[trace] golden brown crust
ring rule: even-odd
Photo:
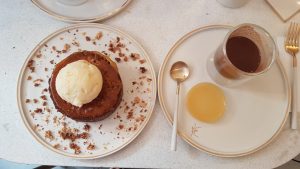
[[[98,121],[103,119],[110,115],[117,108],[120,103],[122,98],[123,92],[122,82],[115,63],[110,59],[106,56],[98,52],[94,51],[84,51],[82,52],[76,52],[72,54],[65,59],[58,63],[55,67],[49,80],[49,87],[50,95],[52,99],[57,110],[63,114],[75,120],[80,121]],[[103,85],[102,89],[100,93],[94,100],[89,103],[85,104],[81,107],[77,107],[63,100],[58,94],[56,90],[55,83],[58,72],[66,65],[73,62],[79,60],[85,60],[93,64],[98,67],[102,74],[103,80]]]

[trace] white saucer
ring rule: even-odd
[[[248,82],[240,86],[232,88],[227,88],[220,86],[223,90],[225,94],[227,106],[223,117],[215,123],[210,124],[199,121],[193,118],[187,110],[185,102],[186,95],[189,89],[200,82],[210,82],[214,83],[208,75],[206,66],[208,57],[212,55],[231,27],[229,26],[217,25],[199,28],[185,35],[171,48],[162,65],[159,73],[158,82],[158,93],[161,106],[168,121],[172,124],[172,117],[175,107],[175,100],[176,84],[170,77],[169,72],[171,65],[175,62],[181,60],[187,63],[191,69],[191,75],[189,79],[182,84],[181,98],[181,112],[179,113],[178,132],[183,139],[196,148],[217,156],[230,157],[234,157],[246,155],[254,152],[268,145],[279,133],[284,125],[288,115],[288,108],[290,104],[290,89],[288,83],[286,74],[278,58],[277,61],[267,73]]]
[[[83,22],[93,22],[100,21],[106,19],[115,15],[124,9],[131,1],[132,0],[88,0],[84,3],[76,5],[68,5],[63,3],[58,0],[32,0],[33,4],[34,4],[42,10],[47,13],[51,16],[57,19],[68,22],[72,22],[76,23]]]

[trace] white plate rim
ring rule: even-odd
[[[94,159],[104,157],[114,153],[122,149],[131,143],[142,131],[148,123],[153,113],[155,105],[157,95],[157,91],[156,74],[152,63],[147,52],[145,50],[140,43],[139,43],[130,35],[112,26],[108,26],[103,24],[93,23],[79,23],[59,29],[46,37],[36,45],[36,46],[30,53],[27,57],[23,64],[19,74],[17,85],[17,101],[19,112],[21,116],[23,122],[27,129],[30,133],[35,139],[37,141],[42,145],[52,151],[64,156],[73,158],[78,159]],[[22,81],[25,70],[28,62],[34,54],[42,45],[55,36],[69,29],[74,29],[86,26],[84,27],[89,27],[87,26],[102,28],[114,31],[129,39],[133,43],[138,47],[143,54],[145,58],[149,64],[151,75],[154,76],[153,81],[154,85],[152,91],[154,97],[151,99],[152,105],[149,112],[148,110],[148,115],[143,124],[133,136],[126,142],[121,146],[113,150],[100,155],[87,155],[83,156],[72,154],[64,153],[56,149],[48,144],[44,142],[44,140],[40,138],[32,128],[28,122],[22,107],[21,92]]]
[[[65,22],[78,23],[85,23],[101,21],[107,19],[116,15],[122,11],[124,9],[130,4],[132,0],[125,0],[127,1],[123,3],[122,6],[111,11],[106,13],[106,14],[100,16],[88,18],[89,19],[80,19],[71,17],[67,17],[62,15],[57,14],[49,10],[39,3],[39,0],[31,0],[32,3],[40,9],[45,12],[50,16],[55,19],[57,19]]]
[[[288,100],[287,107],[286,109],[284,118],[280,126],[273,136],[263,144],[251,150],[239,153],[222,153],[217,151],[213,151],[210,149],[197,143],[188,137],[184,132],[178,131],[177,132],[179,136],[189,144],[195,148],[201,151],[203,151],[211,155],[222,157],[239,157],[251,154],[262,149],[271,143],[279,134],[283,128],[287,120],[289,113],[289,109],[291,102],[291,90],[286,72],[278,56],[278,50],[276,50],[277,55],[276,58],[276,62],[282,74],[284,81],[284,86],[286,86],[287,95]],[[162,89],[163,73],[167,62],[172,55],[176,48],[182,44],[183,42],[194,34],[203,31],[210,29],[219,28],[231,28],[234,26],[226,25],[206,25],[208,26],[203,26],[195,29],[189,32],[184,35],[177,41],[175,43],[171,48],[164,59],[164,60],[160,68],[158,76],[158,86],[157,84],[159,102],[163,111],[165,117],[171,126],[173,125],[173,119],[167,109],[165,105],[165,102],[162,95]]]

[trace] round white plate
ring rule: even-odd
[[[44,146],[62,155],[78,158],[96,158],[106,156],[115,152],[123,148],[136,138],[148,122],[152,113],[156,97],[156,84],[155,73],[151,62],[147,54],[141,46],[135,40],[125,33],[115,28],[99,24],[93,24],[79,24],[67,27],[59,30],[50,35],[40,42],[30,54],[24,64],[20,73],[17,92],[19,109],[23,120],[30,133]],[[42,91],[48,88],[48,81],[55,64],[74,52],[80,50],[97,51],[107,53],[110,58],[115,61],[117,57],[122,59],[117,64],[123,84],[123,96],[122,101],[114,113],[104,120],[97,122],[77,122],[69,118],[65,117],[55,109],[48,92]],[[81,148],[81,153],[75,155],[73,149],[70,149],[71,140],[64,140],[60,137],[59,132],[63,127],[64,123],[73,130],[78,129],[78,133],[86,132],[83,128],[85,124],[89,124],[91,128],[88,132],[90,136],[88,139],[78,139],[74,142]],[[119,48],[125,56],[119,57],[119,52],[114,53],[108,50],[110,42],[116,44],[117,39],[126,46]],[[33,65],[36,71],[32,72],[28,66],[29,60],[34,60]],[[95,144],[95,150],[87,150],[89,143]],[[132,53],[139,54],[139,59],[134,60],[130,55]],[[54,138],[45,137],[47,131],[51,132]],[[64,45],[69,44],[70,48],[63,52]],[[45,101],[40,96],[45,95],[47,105],[43,105]],[[142,73],[139,67],[144,67],[147,71]],[[42,109],[42,113],[34,113],[38,108]],[[57,149],[53,146],[57,144],[61,145]],[[30,99],[30,103],[26,103],[26,99]],[[34,99],[37,99],[37,103],[34,103]],[[29,75],[32,79],[28,80]],[[102,37],[96,36],[102,34]]]
[[[131,1],[132,0],[88,0],[84,3],[79,5],[69,5],[62,3],[58,0],[32,0],[33,4],[34,4],[42,10],[51,16],[57,19],[68,22],[78,22],[76,23],[83,22],[93,22],[100,21],[106,19],[115,15],[124,9]]]
[[[196,148],[217,156],[230,157],[240,156],[252,153],[262,148],[271,142],[278,134],[282,128],[288,116],[288,109],[290,102],[290,90],[285,72],[278,58],[277,61],[267,73],[237,87],[231,88],[227,88],[220,86],[223,90],[225,94],[227,107],[223,117],[215,123],[210,124],[199,121],[193,118],[187,110],[185,102],[188,90],[199,82],[210,82],[214,83],[208,75],[206,66],[208,57],[212,55],[231,27],[229,26],[216,25],[199,28],[187,34],[178,41],[171,49],[165,59],[161,67],[158,79],[158,91],[159,99],[165,115],[169,122],[172,123],[172,118],[175,107],[175,101],[176,83],[170,78],[169,71],[174,62],[181,60],[187,63],[191,69],[191,75],[188,80],[182,83],[181,100],[180,104],[181,108],[178,119],[178,133],[183,139]]]

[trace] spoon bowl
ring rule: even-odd
[[[172,79],[178,82],[182,82],[186,80],[188,78],[189,74],[189,70],[188,66],[185,62],[179,61],[177,62],[175,62],[172,66],[170,72],[170,76],[171,74]]]

